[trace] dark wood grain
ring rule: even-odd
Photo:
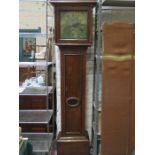
[[[92,29],[93,25],[92,18],[93,18],[92,13],[92,8],[97,2],[93,0],[88,1],[76,0],[70,1],[66,0],[58,0],[56,1],[52,0],[51,2],[55,8],[55,43],[59,46],[60,50],[61,58],[61,131],[59,134],[57,141],[57,149],[58,155],[89,155],[89,140],[85,133],[85,102],[86,80],[85,82],[86,76],[86,54],[88,46],[90,46],[92,42]],[[76,12],[81,11],[85,11],[87,14],[87,33],[86,31],[87,36],[86,39],[62,39],[60,35],[60,17],[61,11],[74,11]],[[78,104],[75,106],[71,106],[66,102],[71,98],[75,98],[78,100]]]
[[[27,96],[19,96],[19,108],[22,109],[46,109],[48,106],[47,102],[48,96],[41,96],[29,95],[31,96],[25,95]]]
[[[76,136],[72,135],[72,136],[63,137],[60,132],[58,136],[57,147],[59,155],[89,155],[89,141],[87,132],[82,136]]]
[[[40,132],[38,133],[43,132],[48,132],[48,128],[47,125],[43,124],[19,124],[22,129],[22,132]]]
[[[66,47],[60,48],[61,52],[61,65],[62,63],[61,67],[61,91],[62,97],[61,95],[62,115],[62,135],[69,134],[82,134],[84,133],[84,129],[85,109],[85,77],[86,63],[85,58],[86,60],[86,47],[77,47],[79,48],[72,46],[74,47]],[[79,105],[75,107],[71,107],[66,104],[66,100],[71,97],[75,97],[78,98],[80,103]]]

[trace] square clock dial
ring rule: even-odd
[[[87,30],[88,26],[87,23],[88,13],[85,11],[61,11],[60,14],[60,39],[80,39],[84,40],[88,38]]]

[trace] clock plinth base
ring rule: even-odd
[[[58,137],[57,144],[57,154],[60,155],[89,155],[89,139],[87,135],[87,134],[84,136],[73,136],[75,135],[66,137],[61,136],[61,132]]]

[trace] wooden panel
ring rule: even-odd
[[[85,98],[85,54],[86,50],[84,46],[79,48],[73,47],[68,48],[63,47],[61,51],[61,61],[63,65],[61,70],[62,82],[62,86],[61,90],[62,94],[62,134],[67,134],[71,135],[75,134],[81,135],[84,131],[84,120],[85,114],[84,116]],[[79,103],[75,106],[70,106],[66,101],[72,97],[77,99]]]
[[[73,135],[69,136],[69,135],[63,137],[61,132],[60,132],[57,137],[57,145],[58,155],[88,155],[90,154],[89,150],[90,144],[88,136],[88,134],[86,131],[85,134],[82,136]]]
[[[69,55],[65,54],[65,88],[66,86],[65,93],[65,101],[70,97],[75,97],[79,99],[79,105],[78,105],[75,107],[70,106],[66,104],[66,132],[75,133],[81,133],[82,120],[81,115],[82,117],[81,104],[81,91],[82,85],[81,87],[82,78],[81,74],[82,68],[82,56],[77,54],[71,55]]]
[[[61,142],[58,142],[58,143],[57,147],[58,145],[59,154],[64,155],[89,155],[89,141],[87,140],[83,141],[79,138],[76,142],[75,140],[73,141],[68,141],[66,142],[65,140]]]
[[[36,124],[20,124],[20,125],[22,128],[22,132],[47,132],[48,131],[47,126],[48,125]]]
[[[30,96],[19,96],[19,108],[22,109],[43,109],[47,108],[47,101],[46,103],[47,99],[47,96],[38,96],[32,95]]]

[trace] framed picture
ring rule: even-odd
[[[27,56],[31,55],[31,54],[32,49],[35,53],[36,49],[36,45],[35,47],[36,43],[36,38],[23,38],[23,47],[22,52],[23,50],[23,55],[29,55]]]

